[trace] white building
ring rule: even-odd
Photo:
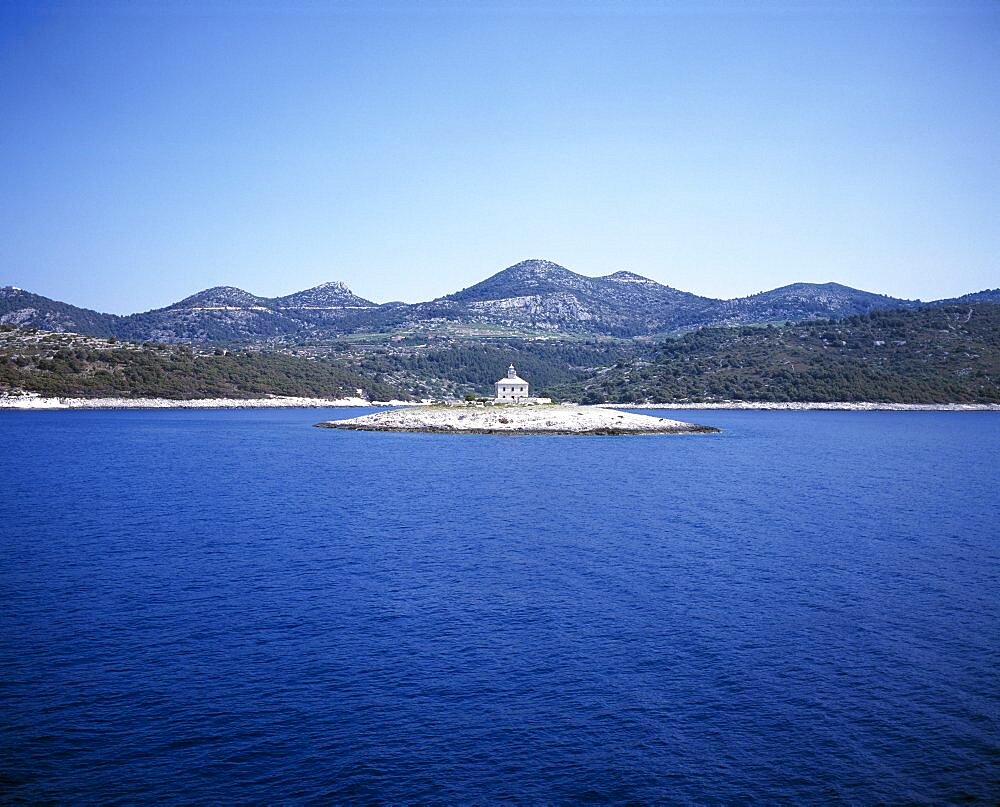
[[[513,402],[526,400],[529,396],[529,387],[528,382],[518,376],[512,363],[508,369],[507,376],[499,380],[495,384],[496,393],[495,397],[497,401],[504,402]]]

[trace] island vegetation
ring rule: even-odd
[[[661,339],[564,338],[459,338],[417,333],[268,348],[252,345],[210,346],[142,343],[0,326],[0,391],[22,389],[50,396],[105,396],[183,398],[277,395],[329,397],[354,396],[359,388],[372,400],[491,397],[493,384],[512,361],[531,382],[533,394],[582,403],[684,403],[728,401],[775,402],[1000,403],[1000,304],[980,302],[911,309],[881,310],[836,320],[816,319],[796,323],[708,328]]]
[[[83,397],[133,397],[179,399],[204,398],[251,398],[266,395],[342,398],[362,394],[377,401],[410,397],[406,393],[355,370],[334,358],[312,359],[275,353],[221,349],[200,352],[188,346],[131,343],[0,326],[0,390],[24,390],[50,396]]]
[[[553,386],[551,392],[560,398],[592,403],[752,401],[769,402],[803,402],[860,401],[894,403],[1000,403],[1000,305],[979,303],[912,310],[879,311],[835,321],[824,320],[785,325],[704,329],[658,343],[654,348],[617,362],[579,382]]]

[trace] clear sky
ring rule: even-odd
[[[165,305],[204,287],[232,284],[269,297],[337,279],[374,301],[430,299],[463,288],[525,257],[548,258],[589,276],[629,269],[680,289],[729,298],[796,281],[835,281],[874,291],[932,300],[1000,284],[1000,2],[535,2],[148,2],[6,2],[0,5],[0,282],[104,311],[131,312]]]

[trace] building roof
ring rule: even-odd
[[[504,384],[524,385],[527,386],[528,382],[521,378],[515,375],[516,376],[508,376],[498,380],[496,383],[497,385]]]

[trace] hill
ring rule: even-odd
[[[657,403],[732,400],[763,401],[868,401],[898,403],[1000,403],[1000,305],[991,302],[878,311],[836,320],[817,320],[786,326],[708,328],[654,343],[616,339],[445,339],[426,336],[378,343],[345,342],[268,352],[128,342],[0,325],[0,389],[23,388],[44,394],[70,396],[245,397],[268,394],[334,397],[354,394],[359,387],[373,399],[487,395],[512,360],[537,394],[584,402]]]
[[[182,399],[215,397],[248,398],[264,395],[280,395],[334,398],[357,395],[359,390],[371,399],[384,400],[409,397],[405,393],[335,359],[312,359],[271,353],[215,351],[199,353],[186,346],[125,343],[68,333],[53,333],[2,325],[0,329],[0,392],[22,389],[50,396],[79,397],[155,397]]]
[[[755,401],[861,401],[903,403],[1000,403],[1000,304],[975,303],[904,310],[878,311],[834,321],[815,321],[783,327],[708,328],[663,342],[645,353],[624,360],[577,383],[557,385],[550,391],[558,397],[591,402],[657,402],[738,400]]]
[[[276,309],[304,312],[356,310],[366,310],[376,307],[375,303],[355,295],[344,283],[336,281],[326,283],[270,301]]]
[[[819,318],[839,318],[881,309],[908,308],[919,306],[920,302],[901,299],[859,290],[835,283],[796,283],[768,291],[724,302],[715,312],[712,324],[780,323]]]
[[[601,277],[585,277],[550,261],[532,259],[515,264],[465,289],[428,302],[376,304],[353,293],[345,284],[334,281],[281,297],[265,298],[231,286],[209,288],[161,309],[125,316],[102,314],[9,287],[0,290],[0,323],[141,341],[199,344],[279,346],[333,342],[346,335],[378,335],[426,332],[459,337],[511,337],[541,335],[626,338],[671,335],[707,326],[778,323],[848,316],[881,309],[919,307],[921,303],[858,290],[834,283],[797,283],[744,298],[717,300],[681,291],[625,270]],[[994,300],[1000,292],[985,291],[968,296],[968,302]]]
[[[462,397],[468,394],[493,396],[494,382],[505,375],[508,366],[512,361],[530,382],[535,391],[582,380],[599,368],[605,368],[636,353],[635,343],[618,340],[550,340],[504,339],[464,340],[431,340],[415,344],[392,344],[365,348],[344,346],[342,355],[351,355],[359,370],[374,378],[408,391],[415,397]]]
[[[623,337],[654,333],[687,325],[705,317],[716,301],[674,289],[633,273],[619,272],[603,277],[592,278],[577,274],[549,261],[529,260],[514,265],[471,287],[442,299],[439,304],[453,307],[453,315],[467,322],[484,322],[537,331],[576,331]]]
[[[102,337],[116,336],[122,317],[77,307],[11,286],[0,288],[0,323],[24,327],[37,328],[49,331],[69,331]]]

